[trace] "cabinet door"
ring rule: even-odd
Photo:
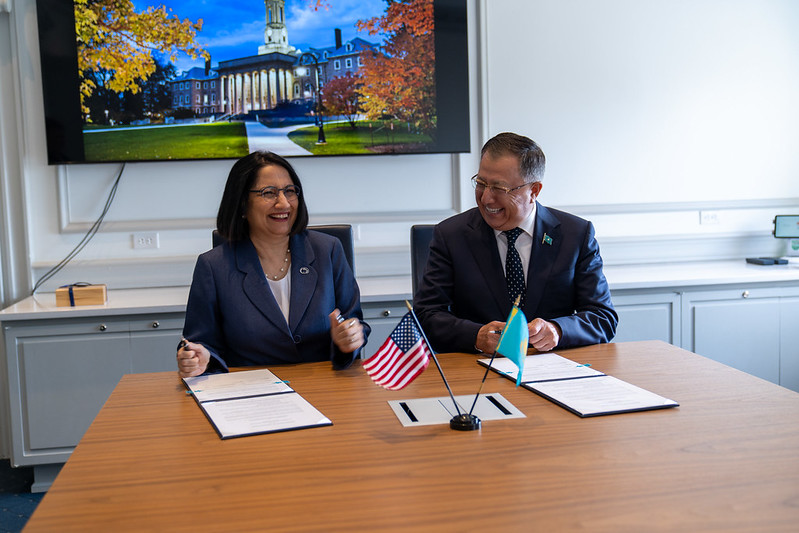
[[[64,462],[85,432],[123,374],[129,371],[129,334],[127,320],[85,320],[44,326],[40,325],[6,329],[13,450],[15,464],[34,464]]]
[[[393,302],[363,303],[362,307],[364,315],[364,320],[371,326],[371,331],[366,348],[362,351],[361,358],[366,359],[372,356],[380,347],[398,324],[400,320],[408,310],[404,303],[395,301]]]
[[[680,345],[679,315],[680,311],[680,295],[671,291],[669,293],[635,294],[612,294],[613,304],[619,316],[619,322],[613,342],[620,342],[650,340],[661,340],[671,344]]]
[[[685,348],[743,371],[775,383],[779,383],[780,367],[780,307],[778,291],[770,289],[753,290],[739,289],[685,293],[683,326]]]
[[[131,368],[131,373],[141,373],[167,371],[176,371],[176,347],[181,338],[184,321],[184,315],[179,313],[152,317],[147,317],[132,319],[130,324]]]
[[[799,392],[799,297],[781,299],[780,306],[780,341],[781,345],[780,354],[780,385],[793,390]]]

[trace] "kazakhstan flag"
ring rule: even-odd
[[[520,384],[526,356],[529,339],[529,335],[527,321],[523,312],[515,304],[511,310],[500,338],[496,351],[496,353],[501,355],[513,361],[519,369],[517,377],[516,386]]]

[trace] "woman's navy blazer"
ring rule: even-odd
[[[352,270],[347,262],[341,242],[336,238],[310,229],[290,238],[291,262],[291,286],[288,324],[268,285],[255,248],[250,240],[226,242],[198,256],[188,300],[183,334],[187,340],[203,344],[212,353],[208,371],[213,372],[237,366],[268,365],[331,360],[335,368],[346,368],[359,355],[360,349],[353,353],[342,353],[332,342],[328,315],[337,307],[345,319],[354,318],[363,321],[359,289]],[[370,331],[369,326],[363,322],[365,339]]]

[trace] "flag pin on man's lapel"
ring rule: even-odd
[[[542,241],[542,244],[552,245],[552,238],[545,233],[544,233]]]

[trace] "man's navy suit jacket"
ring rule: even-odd
[[[444,352],[474,352],[478,330],[490,321],[506,321],[512,306],[493,229],[485,222],[477,207],[442,221],[434,228],[429,257],[423,278],[414,299],[414,307],[423,328],[434,350]],[[619,318],[613,307],[607,282],[602,271],[602,261],[592,225],[588,220],[537,204],[532,251],[528,268],[526,298],[523,310],[528,321],[539,318],[558,323],[562,333],[557,347],[561,348],[607,342],[613,338]]]
[[[290,238],[291,262],[291,284],[289,319],[287,323],[265,278],[256,250],[250,240],[223,243],[200,255],[197,261],[188,300],[183,336],[190,341],[202,343],[213,354],[208,371],[226,370],[228,366],[266,365],[331,360],[335,368],[343,368],[349,365],[358,354],[341,353],[332,341],[328,315],[337,307],[345,319],[356,318],[362,321],[359,289],[340,242],[337,238],[310,229]],[[364,332],[367,337],[371,328],[364,322]]]

